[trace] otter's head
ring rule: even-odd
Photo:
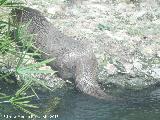
[[[28,29],[28,32],[32,34],[32,33],[36,34],[40,31],[43,31],[43,33],[46,29],[47,31],[50,26],[50,24],[47,20],[41,13],[40,11],[30,8],[26,7],[22,7],[24,8],[17,8],[12,10],[11,13],[14,26],[15,25],[26,24]]]
[[[27,7],[22,7],[24,8],[18,8],[12,9],[11,13],[12,17],[14,23],[28,23],[30,21],[37,21],[38,23],[39,20],[44,21],[42,20],[46,20],[44,16],[37,10]]]

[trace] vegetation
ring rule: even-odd
[[[0,79],[1,85],[3,81],[4,82],[8,84],[10,83],[13,84],[18,84],[17,90],[11,94],[4,91],[5,92],[0,92],[0,104],[3,105],[7,104],[11,104],[13,108],[21,110],[24,112],[33,116],[38,116],[32,112],[30,108],[35,109],[39,107],[31,103],[33,98],[39,98],[34,88],[36,84],[37,85],[40,85],[46,89],[52,90],[45,84],[45,82],[35,77],[38,74],[54,74],[55,72],[56,71],[46,70],[42,70],[38,69],[42,66],[43,66],[53,60],[54,59],[49,59],[44,61],[36,62],[33,59],[34,56],[39,56],[39,50],[34,50],[34,51],[31,49],[35,48],[32,41],[33,35],[30,35],[25,32],[27,27],[27,25],[19,26],[18,27],[13,25],[11,21],[11,16],[8,14],[4,13],[0,13],[1,20],[0,21]],[[1,10],[8,9],[6,10],[16,7],[22,7],[23,4],[6,0],[0,0],[0,8]],[[32,91],[29,95],[28,91]],[[2,89],[7,89],[3,86],[0,86],[5,88]],[[56,100],[56,106],[57,104],[57,98]]]

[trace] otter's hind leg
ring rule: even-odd
[[[81,91],[88,95],[93,96],[100,99],[112,99],[113,97],[109,95],[108,95],[102,90],[98,84],[97,80],[96,82],[97,66],[97,62],[95,58],[96,57],[90,57],[92,58],[86,57],[79,59],[76,66],[76,73],[75,78],[76,76],[75,84],[76,82],[76,87]]]

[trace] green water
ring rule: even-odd
[[[134,92],[132,91],[126,90],[124,96],[125,94],[125,98],[124,101],[104,101],[85,96],[81,94],[74,93],[67,95],[67,96],[64,101],[63,106],[62,104],[58,111],[59,115],[59,116],[58,120],[160,120],[160,90],[156,90],[152,91],[148,90]]]
[[[58,108],[57,109],[46,114],[44,111],[48,108],[47,107],[51,106],[53,105],[49,103],[49,99],[50,101],[52,95],[50,93],[50,97],[47,93],[40,93],[40,98],[46,98],[43,102],[43,99],[42,99],[38,101],[34,101],[36,104],[41,106],[42,107],[34,112],[38,114],[39,114],[41,118],[35,118],[30,120],[160,120],[160,90],[158,85],[157,87],[153,87],[146,89],[137,91],[113,88],[111,89],[112,93],[111,94],[124,98],[120,101],[114,101],[100,100],[83,94],[73,89],[71,89],[66,92],[61,92],[59,96],[61,97],[61,101]],[[1,107],[1,119],[4,120],[9,120],[9,118],[6,118],[2,115],[7,114],[18,115],[22,115],[23,113],[18,110],[14,110],[12,109],[9,111],[5,113]],[[47,114],[47,119],[41,117]],[[15,120],[19,120],[23,120],[23,118],[16,118]],[[58,115],[58,117],[54,119],[53,115]],[[10,119],[14,120],[14,117]],[[53,96],[58,96],[54,94]],[[25,118],[24,120],[29,120]]]

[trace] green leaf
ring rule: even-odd
[[[25,104],[29,103],[31,101],[21,101],[19,102],[15,101],[17,102],[13,101],[11,102],[13,102],[16,104],[22,105]]]
[[[29,96],[21,97],[11,100],[14,101],[18,101],[28,99],[34,97],[36,95],[33,95]]]
[[[35,91],[33,87],[31,87],[31,89],[34,94],[37,98],[38,100],[39,98],[39,97]]]
[[[7,0],[0,0],[0,6],[4,4]]]
[[[25,108],[24,108],[19,105],[14,104],[15,106],[23,111],[28,114],[32,115],[33,116],[37,116],[37,115],[31,112]]]
[[[40,107],[30,104],[23,104],[20,106],[27,107],[34,108],[38,108]]]
[[[54,91],[48,87],[45,83],[44,81],[35,79],[36,78],[29,78],[31,79],[36,83],[40,84],[41,85],[47,89],[51,91]]]
[[[56,73],[56,71],[48,70],[37,70],[25,69],[26,70],[22,69],[23,70],[19,69],[18,68],[18,73],[21,74],[40,74],[44,73],[42,74],[47,73]]]
[[[19,7],[23,7],[21,6],[25,3],[20,2],[16,2],[10,1],[12,2],[7,2],[7,0],[1,0],[0,2],[0,6],[3,7],[10,7],[8,8],[14,7],[18,8]]]
[[[56,59],[54,58],[50,59],[48,59],[41,62],[36,63],[23,68],[24,69],[29,69],[33,68],[40,67],[43,65],[48,63]]]
[[[32,84],[32,80],[30,80],[24,85],[23,85],[21,89],[17,91],[15,95],[18,96],[28,89],[31,85]]]

